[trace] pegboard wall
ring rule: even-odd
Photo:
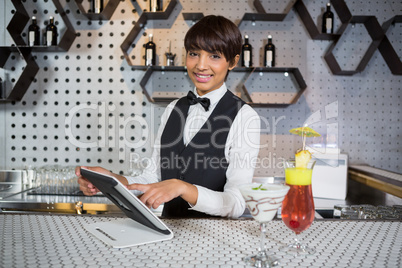
[[[100,165],[119,173],[126,173],[130,168],[130,157],[149,157],[161,115],[166,105],[150,103],[145,96],[139,84],[146,70],[128,65],[120,47],[142,13],[148,6],[148,1],[142,0],[135,1],[121,0],[110,20],[90,20],[81,14],[74,0],[60,0],[62,5],[78,36],[67,52],[35,52],[36,61],[40,69],[21,102],[0,103],[0,168],[4,169],[58,165],[62,166],[81,165]],[[183,19],[182,12],[200,12],[204,14],[223,14],[238,25],[243,35],[248,34],[253,48],[253,61],[255,66],[261,66],[263,61],[263,49],[268,34],[273,35],[273,41],[277,48],[277,67],[299,67],[308,87],[297,103],[284,108],[272,107],[254,107],[262,119],[262,147],[260,154],[261,164],[257,167],[256,176],[282,175],[281,159],[289,157],[301,146],[301,140],[288,134],[288,130],[309,121],[324,137],[308,141],[318,152],[324,150],[321,146],[338,148],[347,155],[351,164],[366,164],[379,168],[401,173],[401,76],[392,74],[378,50],[374,54],[363,72],[350,76],[336,76],[332,74],[323,57],[331,42],[312,40],[296,11],[291,7],[295,1],[260,1],[268,13],[288,13],[283,22],[255,21],[242,21],[244,13],[257,13],[252,1],[229,0],[221,1],[207,1],[179,0],[172,13],[167,20],[149,20],[132,45],[129,56],[134,65],[143,65],[144,45],[148,40],[148,35],[152,33],[157,47],[157,65],[164,65],[170,40],[172,53],[176,54],[175,65],[183,67],[185,60],[183,41],[184,35],[194,22]],[[333,53],[343,69],[354,69],[369,46],[371,40],[362,24],[349,25]],[[347,5],[353,15],[375,15],[380,24],[396,15],[402,15],[402,4],[398,1],[359,1],[345,0]],[[145,87],[150,91],[167,92],[171,90],[183,94],[192,88],[191,83],[184,72],[155,72]],[[50,16],[54,16],[60,33],[66,28],[56,11],[52,1],[36,1],[26,0],[22,3],[30,16],[35,15],[42,29]],[[252,78],[250,92],[257,88],[287,91],[292,85],[291,81],[261,73]],[[14,84],[25,66],[16,52],[1,70],[1,78]],[[6,29],[15,11],[10,0],[1,3],[4,15],[0,22],[1,46],[10,46],[13,42]],[[395,23],[386,33],[401,60],[402,50],[402,23]],[[244,97],[242,87],[248,75],[241,72],[232,72],[227,82],[229,89]],[[304,1],[314,21],[319,25],[326,1]],[[339,27],[337,16],[335,27]]]

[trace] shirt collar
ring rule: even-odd
[[[227,90],[227,88],[225,83],[223,83],[221,87],[206,94],[202,96],[199,96],[197,92],[196,88],[194,88],[194,92],[197,97],[208,98],[210,101],[210,109],[213,109],[215,106],[225,94]]]

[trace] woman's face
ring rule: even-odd
[[[206,51],[202,50],[191,50],[187,52],[186,59],[186,65],[189,77],[195,85],[197,92],[200,96],[217,89],[224,83],[227,72],[235,67],[238,61],[239,55],[236,56],[235,64],[231,66],[222,53],[210,53]]]

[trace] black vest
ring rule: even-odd
[[[239,110],[245,103],[228,90],[221,99],[208,119],[199,131],[193,138],[187,146],[184,145],[183,138],[184,127],[190,106],[186,97],[179,99],[169,117],[161,137],[161,144],[160,163],[162,180],[175,178],[213,190],[223,192],[224,186],[226,182],[226,172],[228,164],[225,158],[225,146],[230,128]],[[177,197],[169,202],[165,203],[162,216],[171,217],[203,217],[211,215],[187,209],[191,207],[181,197]]]

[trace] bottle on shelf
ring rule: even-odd
[[[58,33],[57,28],[54,23],[54,19],[51,15],[49,22],[50,23],[46,26],[45,45],[48,46],[56,46],[57,44],[57,37]]]
[[[242,57],[241,66],[244,67],[252,67],[252,46],[253,45],[249,44],[249,40],[248,35],[245,35],[245,41],[242,47]]]
[[[334,15],[332,11],[331,10],[331,4],[329,3],[327,3],[326,10],[323,14],[322,25],[322,33],[331,34],[333,34],[334,24]]]
[[[35,16],[33,16],[31,25],[28,28],[28,45],[31,46],[39,46],[40,44],[40,28],[37,24],[37,20]]]
[[[275,46],[272,42],[272,36],[270,35],[268,35],[268,42],[265,46],[264,53],[264,66],[267,67],[274,67],[275,65]]]
[[[150,0],[150,12],[164,11],[163,10],[163,0]]]
[[[103,10],[104,4],[103,5],[103,0],[93,0],[91,1],[92,7],[92,12],[96,14],[100,14]]]
[[[174,61],[176,54],[173,54],[171,51],[171,41],[169,41],[169,45],[168,52],[165,53],[166,59],[166,66],[174,66]]]
[[[4,91],[3,93],[3,82],[1,77],[0,79],[0,99],[5,99],[6,98],[5,94],[6,95]]]
[[[152,66],[156,65],[156,46],[154,42],[153,41],[153,36],[151,33],[149,36],[149,40],[145,45],[145,65],[148,66]]]

